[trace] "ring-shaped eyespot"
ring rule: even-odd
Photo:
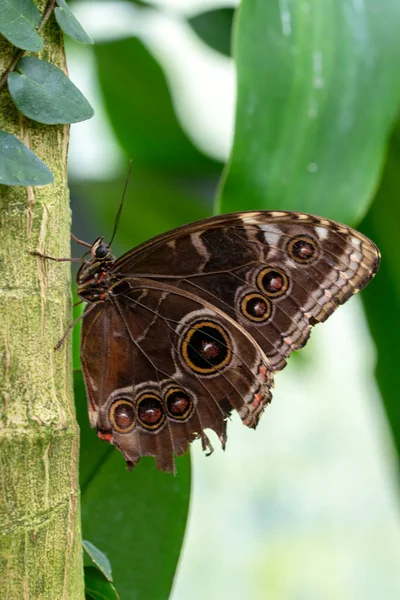
[[[114,429],[120,433],[127,433],[132,430],[135,425],[135,409],[131,400],[124,398],[119,398],[111,406],[109,410],[109,419]]]
[[[190,369],[199,374],[209,375],[217,372],[228,365],[232,357],[231,342],[228,334],[222,326],[212,321],[204,320],[191,325],[185,334],[182,341],[180,351],[184,362]]]
[[[291,258],[298,263],[311,263],[315,261],[318,257],[318,246],[316,242],[310,236],[301,235],[293,238],[288,242],[287,247],[287,251],[290,257]]]
[[[164,422],[166,417],[162,401],[157,395],[148,392],[141,395],[137,401],[137,418],[140,425],[147,430],[157,430]]]
[[[268,267],[261,270],[257,276],[256,283],[257,281],[257,286],[264,295],[271,297],[278,297],[282,296],[287,292],[289,285],[289,281],[287,275],[280,269],[273,267]]]
[[[243,316],[252,321],[260,323],[268,320],[271,315],[272,309],[269,299],[258,293],[250,293],[243,297],[240,302],[240,309]]]
[[[164,397],[168,415],[171,419],[181,421],[188,419],[194,410],[194,402],[190,395],[181,388],[177,387],[172,387],[167,390]]]

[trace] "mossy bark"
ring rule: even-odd
[[[69,126],[44,126],[25,118],[16,111],[5,88],[0,93],[0,129],[15,135],[37,154],[51,169],[55,178],[54,184],[35,188],[0,186],[0,499],[0,595],[2,600],[33,599],[78,600],[84,598],[78,475],[78,433],[73,402],[70,340],[56,353],[53,348],[64,332],[71,317],[70,270],[68,263],[54,263],[31,256],[30,251],[37,250],[53,256],[69,256],[70,211],[69,207],[66,170]],[[45,48],[38,56],[65,69],[63,38],[52,17],[44,29]],[[0,75],[4,73],[12,58],[14,48],[0,35]],[[46,2],[39,1],[37,5],[42,13]]]

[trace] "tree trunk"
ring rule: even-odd
[[[15,135],[38,155],[52,171],[55,177],[54,184],[41,187],[0,187],[0,461],[0,595],[2,600],[33,599],[78,600],[84,598],[78,475],[79,432],[75,419],[72,389],[71,352],[70,340],[56,353],[54,347],[63,334],[71,317],[70,270],[68,263],[54,263],[31,256],[29,251],[38,250],[54,256],[69,256],[69,235],[70,217],[66,170],[69,126],[45,126],[26,119],[13,106],[5,87],[0,92],[0,128]],[[45,48],[38,56],[65,69],[65,60],[62,36],[52,17],[44,29]],[[0,35],[0,75],[4,73],[12,59],[13,47]],[[39,1],[38,8],[43,13],[45,2]]]

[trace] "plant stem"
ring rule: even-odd
[[[49,0],[44,12],[40,23],[37,30],[39,34],[40,33],[41,33],[46,23],[50,17],[54,9],[56,2],[56,0]]]

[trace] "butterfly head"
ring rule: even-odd
[[[81,266],[77,274],[78,294],[81,298],[89,302],[101,300],[105,297],[111,281],[110,274],[111,269],[114,262],[114,258],[111,253],[110,246],[104,243],[103,237],[99,237],[92,245],[90,250],[84,258]]]
[[[111,252],[109,246],[103,242],[103,237],[100,237],[92,244],[91,249],[91,256],[99,261],[103,261],[111,258]]]

